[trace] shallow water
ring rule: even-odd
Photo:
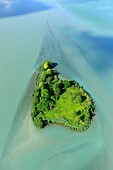
[[[113,36],[111,10],[112,1],[105,1],[103,4],[102,1],[70,1],[56,0],[55,2],[51,0],[47,1],[43,0],[44,7],[41,11],[29,12],[29,15],[25,15],[25,11],[16,17],[16,15],[5,17],[0,19],[0,36],[2,41],[0,43],[0,78],[1,82],[0,87],[0,154],[1,161],[0,166],[0,170],[32,170],[30,169],[37,170],[83,170],[112,170],[113,166],[112,157],[113,153],[113,149],[112,145],[113,141],[113,135],[112,114],[113,106],[112,104],[113,92],[112,88],[113,84],[113,71],[112,56]],[[45,59],[49,59],[58,64],[57,67],[62,77],[76,80],[89,92],[96,102],[97,107],[96,116],[90,128],[81,134],[59,126],[51,126],[41,130],[34,127],[30,115],[31,100],[34,83],[35,70]],[[90,16],[88,14],[90,11],[93,5],[93,10]],[[26,6],[33,2],[28,1],[26,0]],[[45,11],[45,5],[51,7]],[[22,1],[18,1],[19,5],[22,6]],[[107,4],[110,8],[106,8]]]

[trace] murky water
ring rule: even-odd
[[[1,16],[0,23],[0,81],[1,79],[0,88],[0,156],[1,160],[0,165],[0,170],[38,170],[92,170],[112,170],[113,166],[112,157],[113,153],[113,149],[112,145],[113,141],[113,130],[112,119],[113,103],[112,105],[113,92],[112,88],[113,84],[113,55],[112,57],[113,47],[112,6],[112,1],[86,1],[85,0],[75,1],[52,0],[34,1],[26,0],[25,2],[21,1],[6,1],[10,4],[9,8],[5,1],[0,1]],[[31,100],[34,83],[35,70],[45,59],[49,59],[58,64],[57,67],[62,77],[76,80],[91,94],[95,101],[97,106],[96,116],[91,126],[87,131],[80,133],[75,132],[59,126],[51,126],[41,130],[34,127],[30,115]],[[20,6],[23,6],[26,2],[26,8],[20,12]],[[41,4],[40,10],[38,9]]]

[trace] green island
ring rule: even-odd
[[[82,86],[79,85],[76,81],[70,80],[63,80],[59,79],[58,74],[59,73],[55,70],[51,61],[45,61],[43,65],[38,68],[37,72],[35,89],[33,93],[32,106],[31,113],[32,119],[37,128],[43,128],[48,125],[53,124],[58,124],[72,129],[78,131],[83,131],[88,129],[91,123],[94,116],[95,109],[95,105],[93,100],[88,92],[84,90]]]

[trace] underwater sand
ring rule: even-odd
[[[84,1],[67,3],[67,1],[55,1],[49,0],[48,3],[51,7],[50,9],[45,9],[40,11],[30,12],[23,15],[3,17],[0,20],[0,35],[1,39],[0,44],[0,117],[0,170],[52,170],[113,170],[113,160],[112,162],[113,149],[112,145],[113,141],[113,113],[113,89],[112,91],[113,83],[113,32],[112,27],[111,6],[112,1],[107,1],[103,5],[101,1]],[[87,131],[80,133],[58,126],[51,126],[41,130],[38,129],[34,126],[30,116],[32,93],[34,86],[35,69],[46,59],[49,59],[54,62],[58,63],[57,68],[63,78],[76,80],[89,92],[96,102],[97,108],[96,115],[92,124]],[[90,10],[92,6],[94,8],[92,14]],[[43,0],[42,2],[47,5],[47,1]],[[88,9],[91,14],[88,16]],[[96,14],[94,16],[94,10]]]

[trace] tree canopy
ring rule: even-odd
[[[95,105],[93,100],[88,92],[84,90],[84,88],[79,85],[76,81],[68,80],[60,80],[58,76],[58,72],[52,68],[52,64],[51,61],[45,61],[42,66],[38,67],[38,72],[36,78],[36,85],[35,89],[33,93],[32,106],[31,113],[32,119],[35,125],[39,128],[43,128],[48,125],[53,123],[68,127],[75,130],[80,131],[82,131],[88,129],[88,128],[91,123],[95,110]]]

